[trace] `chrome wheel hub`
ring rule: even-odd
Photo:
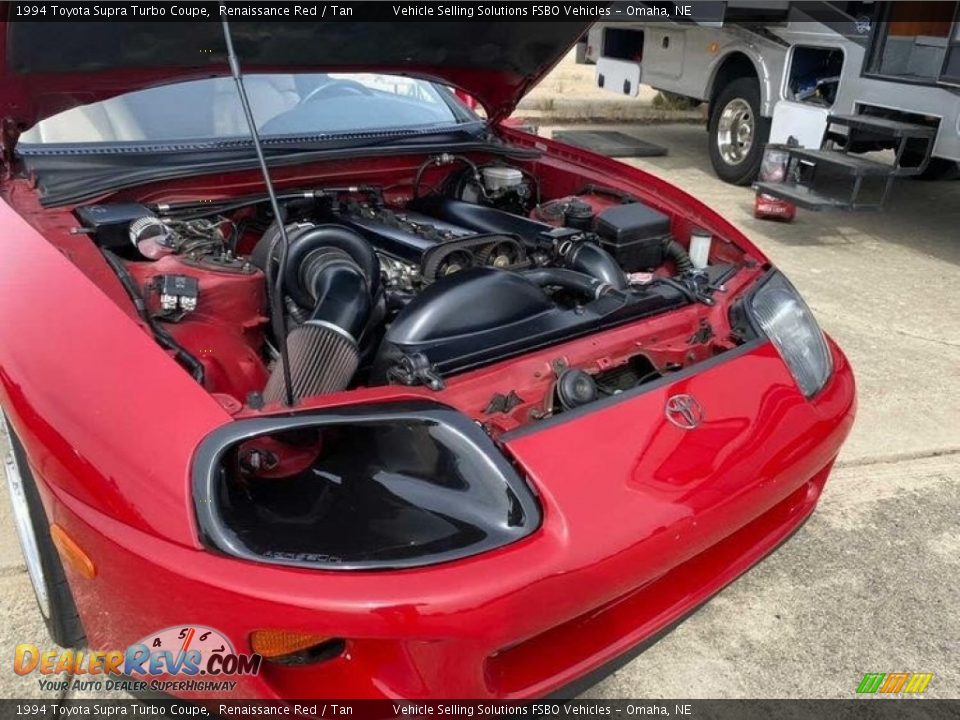
[[[734,98],[724,107],[721,113],[717,128],[717,137],[718,149],[723,161],[729,165],[737,165],[744,161],[752,148],[755,131],[755,118],[748,102],[741,98]]]
[[[50,618],[50,608],[45,575],[40,557],[39,546],[30,516],[21,469],[12,448],[9,429],[4,414],[0,411],[0,432],[6,435],[11,445],[4,459],[4,466],[11,502],[11,510],[26,566],[41,612],[45,618]]]

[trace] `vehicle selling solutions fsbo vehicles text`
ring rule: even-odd
[[[488,17],[535,18],[584,17],[595,16],[608,16],[612,15],[610,7],[546,4],[532,3],[525,7],[439,3],[435,5],[423,4],[395,4],[391,6],[395,17],[433,17],[484,18]]]
[[[521,7],[509,6],[437,3],[436,5],[424,4],[392,4],[392,10],[395,16],[412,18],[433,17],[483,18],[490,17],[531,18],[596,18],[623,15],[631,17],[661,17],[665,19],[671,16],[671,12],[663,6],[635,5],[628,5],[624,8],[615,8],[591,5],[553,4],[532,3]],[[691,17],[693,13],[693,5],[674,5],[672,15],[679,17]]]

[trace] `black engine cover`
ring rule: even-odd
[[[535,244],[542,233],[551,231],[553,226],[488,206],[435,195],[430,195],[412,201],[411,207],[441,221],[468,228],[477,233],[495,233],[516,235],[529,244]]]
[[[656,285],[639,292],[608,294],[576,308],[559,306],[537,285],[518,273],[490,268],[475,268],[438,280],[409,303],[398,315],[385,334],[374,367],[375,380],[385,381],[389,369],[403,355],[423,354],[443,376],[460,372],[536,348],[685,304],[689,300],[679,291],[666,285]]]
[[[350,208],[339,216],[339,221],[362,234],[379,250],[399,259],[415,264],[420,264],[425,254],[439,244],[473,236],[473,231],[434,218],[417,212],[397,212],[389,209],[359,206]]]
[[[339,222],[361,233],[379,252],[418,266],[425,281],[430,282],[450,272],[453,264],[458,270],[471,267],[494,266],[523,267],[527,264],[526,248],[522,239],[512,233],[471,229],[413,210],[399,211],[367,205],[347,205],[337,218]],[[493,210],[503,216],[510,217],[507,213]]]

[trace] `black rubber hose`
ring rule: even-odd
[[[697,294],[691,289],[684,284],[672,278],[666,277],[656,276],[652,282],[668,286],[672,288],[683,295],[689,302],[694,303],[698,302]]]
[[[435,165],[435,162],[431,159],[429,159],[420,165],[415,175],[412,186],[412,195],[413,199],[419,198],[419,190],[423,175],[427,168]]]
[[[547,267],[523,271],[519,274],[531,282],[542,287],[557,286],[585,295],[593,299],[598,298],[607,293],[618,291],[618,289],[603,281],[586,274],[572,270],[560,268],[551,268]]]
[[[185,221],[221,214],[268,202],[270,197],[266,195],[250,195],[237,198],[207,202],[190,201],[178,203],[156,203],[149,207],[164,217]],[[379,186],[361,185],[357,186],[342,186],[326,187],[298,192],[290,192],[277,194],[278,201],[317,200],[323,197],[356,192],[368,195],[382,202],[382,190]]]
[[[301,272],[304,284],[313,296],[315,304],[309,319],[336,326],[344,331],[355,341],[359,342],[370,316],[372,305],[372,297],[367,280],[362,270],[345,251],[332,248],[324,248],[311,254],[307,259]]]
[[[481,193],[485,193],[485,190],[480,179],[480,174],[477,165],[468,158],[461,155],[453,155],[448,158],[444,158],[441,156],[432,156],[427,158],[419,167],[414,178],[412,188],[412,196],[414,200],[418,198],[423,175],[428,168],[433,167],[439,167],[457,162],[467,165],[475,180],[478,184]]]
[[[626,276],[612,255],[599,246],[591,242],[581,242],[572,245],[563,256],[564,263],[569,269],[589,275],[620,290],[626,290],[629,286]]]
[[[200,361],[177,341],[150,315],[145,302],[133,278],[121,260],[113,253],[106,249],[102,249],[103,256],[118,278],[130,298],[142,320],[146,323],[158,344],[165,348],[173,351],[181,365],[185,367],[199,384],[203,385],[205,377],[204,367]]]
[[[673,261],[680,275],[693,270],[693,264],[685,248],[675,240],[671,239],[666,239],[663,243],[663,251],[666,258]]]

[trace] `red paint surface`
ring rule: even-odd
[[[508,450],[528,473],[544,504],[544,525],[532,536],[498,551],[437,567],[399,572],[344,573],[307,571],[252,564],[178,545],[138,531],[63,496],[57,520],[97,559],[99,578],[92,583],[73,579],[91,640],[96,647],[121,646],[157,628],[188,621],[217,627],[244,649],[250,632],[264,626],[347,638],[347,654],[325,663],[295,669],[268,665],[262,675],[242,682],[239,695],[265,697],[519,697],[542,695],[605,663],[701,603],[776,546],[812,512],[829,469],[853,421],[854,383],[846,360],[834,348],[837,373],[814,403],[804,399],[772,346],[767,344],[678,383],[508,442]],[[693,393],[704,406],[706,421],[697,431],[682,431],[663,420],[664,398],[675,392]],[[617,601],[629,602],[638,612],[616,612]],[[644,592],[659,579],[657,592]]]
[[[333,573],[275,567],[231,559],[202,549],[194,526],[189,489],[190,460],[199,440],[232,417],[146,334],[86,238],[70,234],[67,210],[43,211],[24,181],[8,182],[3,189],[4,262],[0,266],[0,401],[26,448],[49,513],[93,559],[99,571],[95,581],[68,576],[92,647],[121,648],[157,629],[183,623],[210,625],[225,633],[243,651],[250,632],[263,627],[346,638],[348,651],[337,659],[300,668],[267,664],[259,677],[243,680],[238,694],[263,697],[523,697],[541,695],[574,680],[655,633],[715,593],[777,545],[809,515],[854,417],[855,391],[850,365],[834,345],[834,377],[811,402],[803,397],[776,350],[767,342],[715,359],[696,372],[586,413],[533,427],[523,413],[547,390],[549,362],[561,355],[574,364],[600,367],[640,350],[661,358],[691,351],[685,341],[705,317],[719,330],[717,342],[692,349],[700,362],[725,349],[726,304],[753,281],[766,262],[760,251],[722,217],[657,177],[592,154],[504,128],[514,142],[544,147],[548,154],[527,166],[542,177],[544,195],[557,198],[593,181],[631,192],[675,216],[673,232],[683,239],[693,224],[715,232],[715,259],[747,263],[715,308],[692,307],[532,353],[454,378],[439,396],[421,388],[382,387],[335,394],[304,403],[305,408],[418,396],[437,398],[479,418],[491,393],[517,388],[528,404],[511,415],[486,420],[540,495],[544,523],[532,536],[495,552],[435,567],[398,572]],[[408,181],[420,158],[408,157],[289,168],[277,171],[279,188],[354,178]],[[137,195],[143,200],[218,197],[261,187],[252,171],[155,184]],[[674,393],[692,393],[704,408],[705,423],[691,432],[666,423],[663,404]]]
[[[204,366],[205,385],[207,389],[230,396],[242,403],[250,392],[262,390],[269,375],[257,349],[262,346],[268,320],[265,304],[264,275],[258,270],[251,273],[214,270],[185,261],[179,256],[167,256],[155,262],[131,262],[126,264],[152,311],[159,309],[159,294],[152,286],[160,275],[185,275],[197,279],[201,301],[196,311],[187,314],[177,322],[165,322],[164,327],[176,340],[189,349]],[[222,361],[223,357],[231,359],[227,366]]]

